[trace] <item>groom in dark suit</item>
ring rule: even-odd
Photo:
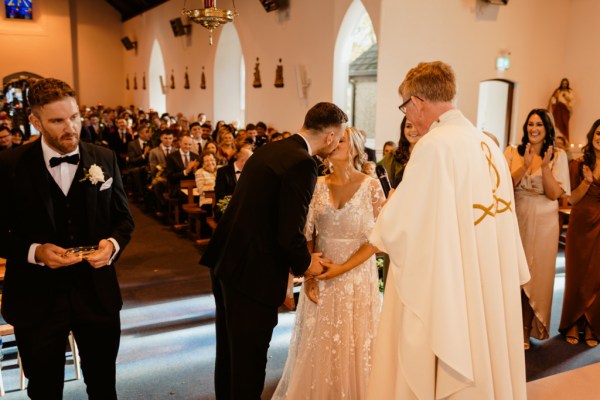
[[[347,120],[346,114],[332,103],[319,103],[308,111],[301,132],[286,139],[263,146],[248,160],[237,184],[232,198],[218,226],[200,263],[211,268],[212,283],[216,304],[217,349],[215,371],[215,392],[218,400],[260,399],[264,384],[267,351],[277,319],[277,311],[285,297],[289,273],[299,276],[304,274],[315,275],[322,271],[320,253],[310,254],[303,232],[307,214],[317,177],[317,166],[312,157],[315,153],[326,157],[336,148],[343,134]]]
[[[71,330],[79,347],[84,378],[90,399],[116,399],[115,379],[115,365],[120,339],[120,311],[122,304],[114,263],[130,239],[134,225],[128,206],[114,151],[79,141],[81,122],[74,91],[64,82],[49,78],[38,81],[31,86],[28,96],[32,111],[29,120],[42,135],[40,140],[0,155],[0,256],[7,259],[2,306],[3,317],[14,326],[15,336],[25,375],[29,379],[28,394],[32,399],[61,399],[64,382],[65,349],[68,335]],[[70,247],[97,245],[97,249],[88,254],[66,252]]]

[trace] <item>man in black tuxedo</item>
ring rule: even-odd
[[[29,96],[32,111],[29,120],[42,135],[41,139],[0,155],[0,186],[3,192],[0,198],[0,256],[7,259],[2,306],[3,317],[14,326],[15,336],[25,375],[29,379],[28,394],[32,399],[61,399],[64,382],[65,348],[69,332],[72,331],[79,348],[85,382],[89,399],[116,399],[116,360],[120,339],[120,312],[122,301],[114,263],[130,239],[134,226],[123,187],[115,154],[108,149],[79,141],[81,122],[74,91],[64,82],[50,78],[39,80],[30,87]],[[69,247],[97,245],[98,249],[86,255],[67,253]]]
[[[215,189],[215,202],[216,204],[225,197],[233,194],[235,187],[247,160],[254,153],[249,149],[243,148],[235,155],[235,162],[229,163],[229,164],[218,169],[216,174]],[[216,221],[220,220],[222,213],[218,207],[213,210]]]
[[[138,131],[138,138],[128,143],[127,164],[132,184],[133,198],[137,201],[142,201],[147,180],[149,168],[149,155],[151,148],[149,139],[151,134],[150,129],[146,124],[142,124]]]
[[[198,154],[191,152],[193,140],[189,135],[183,135],[180,140],[180,149],[171,153],[167,158],[167,177],[169,185],[169,192],[171,197],[180,197],[183,201],[187,200],[187,196],[180,192],[180,180],[195,180],[194,174],[200,163]]]
[[[216,303],[216,321],[217,343],[215,374],[215,391],[217,399],[260,399],[264,384],[267,351],[273,330],[277,323],[277,312],[285,297],[289,273],[299,276],[304,274],[315,275],[322,271],[320,253],[310,254],[303,232],[307,214],[317,177],[317,166],[312,157],[315,153],[326,156],[334,150],[343,134],[347,120],[346,114],[332,103],[319,103],[308,111],[301,132],[287,139],[271,143],[258,149],[247,162],[237,184],[232,198],[212,237],[200,263],[211,268],[212,285]]]

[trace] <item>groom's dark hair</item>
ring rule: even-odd
[[[60,80],[52,78],[44,78],[35,82],[30,86],[27,97],[32,110],[34,113],[41,107],[47,104],[69,97],[75,97],[76,93],[68,84]]]
[[[321,131],[332,126],[339,126],[348,121],[347,114],[334,104],[327,102],[320,102],[315,105],[307,112],[303,126],[303,130]]]

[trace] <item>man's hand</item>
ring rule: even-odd
[[[322,253],[312,253],[311,256],[311,263],[306,273],[312,276],[321,275],[324,271],[323,267],[322,262],[331,262],[331,260],[322,258],[321,259]]]
[[[112,242],[103,238],[99,243],[97,250],[85,258],[90,265],[95,268],[99,268],[107,265],[112,255],[114,250],[114,246]]]
[[[40,262],[50,268],[55,269],[72,265],[82,261],[81,255],[75,254],[69,254],[68,256],[64,256],[67,250],[63,248],[50,243],[38,245],[35,251],[35,258],[36,262]]]
[[[186,172],[186,174],[189,174],[191,172],[196,170],[199,165],[199,161],[198,160],[194,160],[189,162],[187,167],[185,168]]]

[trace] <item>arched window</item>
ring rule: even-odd
[[[167,80],[164,61],[160,45],[157,39],[155,40],[152,47],[148,74],[149,80],[148,82],[149,106],[160,114],[166,112],[166,95],[165,88]]]
[[[215,56],[214,77],[214,121],[223,120],[227,122],[236,121],[243,126],[245,122],[245,69],[240,40],[234,25],[232,24],[225,24],[219,37]]]
[[[360,0],[354,0],[348,9],[338,32],[334,54],[334,79],[333,96],[334,102],[348,113],[352,125],[367,132],[368,142],[372,142],[374,137],[376,98],[377,57],[377,47],[375,34],[371,20],[364,6]]]

